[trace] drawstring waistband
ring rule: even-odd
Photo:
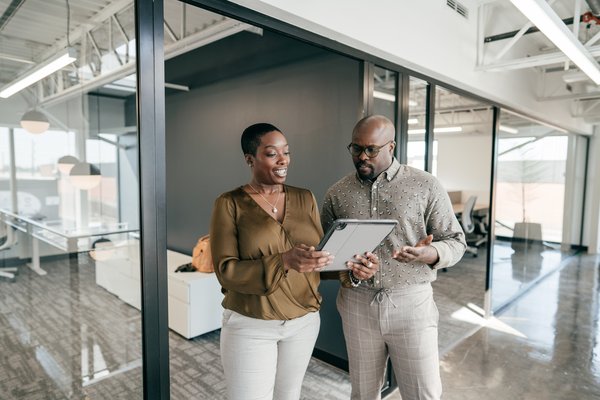
[[[382,303],[385,297],[387,297],[390,302],[394,307],[395,308],[397,308],[396,304],[393,301],[391,295],[390,297],[391,290],[387,288],[380,288],[375,294],[370,304],[373,305],[376,300],[380,305]]]

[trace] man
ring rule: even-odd
[[[340,276],[342,287],[338,295],[337,304],[342,320],[348,353],[353,399],[370,400],[379,399],[388,357],[390,357],[402,399],[440,399],[442,390],[439,368],[438,341],[438,312],[432,296],[431,282],[436,279],[436,270],[454,265],[461,259],[466,247],[464,234],[453,212],[449,197],[436,178],[428,173],[400,164],[393,156],[395,131],[392,123],[386,117],[375,115],[361,119],[353,129],[352,142],[348,147],[357,171],[346,176],[333,185],[326,194],[321,218],[325,230],[338,218],[380,219],[396,219],[400,222],[375,252],[379,258],[379,270],[371,279],[360,281],[362,274],[343,272]]]

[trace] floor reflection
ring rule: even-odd
[[[498,319],[524,335],[515,335],[488,328],[484,328],[463,342],[442,359],[442,370],[446,400],[497,399],[529,399],[534,400],[573,399],[595,399],[600,397],[600,381],[598,341],[600,328],[599,285],[599,258],[591,256],[574,257],[561,271],[549,276],[504,311]]]
[[[541,245],[533,246],[526,246],[505,241],[497,240],[494,246],[492,309],[497,310],[514,299],[542,278],[560,267],[563,260],[571,256],[570,252],[566,253],[548,246]]]
[[[486,269],[486,252],[484,247],[479,249],[477,258],[466,254],[460,262],[446,271],[439,271],[437,280],[433,282],[434,296],[440,314],[439,327],[439,347],[441,352],[445,352],[465,337],[481,326],[481,317],[472,309],[468,309],[468,305],[472,304],[475,308],[482,309],[484,300]]]
[[[99,391],[102,387],[93,388],[95,384],[109,377],[118,375],[129,376],[123,372],[141,368],[141,354],[140,315],[138,311],[127,305],[95,284],[93,262],[85,256],[72,259],[65,257],[46,263],[48,274],[44,276],[37,275],[25,266],[20,267],[18,276],[14,282],[0,282],[0,334],[2,346],[2,356],[0,363],[0,391],[2,399],[49,399],[116,398],[113,389]],[[142,382],[141,375],[130,374],[128,379],[129,393],[141,393]]]

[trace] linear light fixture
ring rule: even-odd
[[[462,132],[462,127],[460,126],[454,126],[452,127],[451,127],[434,128],[434,133],[451,133]],[[424,134],[426,133],[426,129],[409,129],[407,134]]]
[[[374,92],[373,90],[373,97],[376,98],[389,101],[394,103],[396,99],[395,95],[375,90]],[[417,106],[417,102],[413,101],[414,100],[409,100],[409,106]]]
[[[76,52],[74,48],[70,47],[62,52],[47,60],[32,70],[26,73],[26,75],[17,79],[6,86],[0,91],[0,98],[7,98],[53,73],[63,68],[76,60]]]
[[[395,95],[394,95],[379,91],[374,91],[373,93],[373,97],[376,98],[389,101],[394,102],[396,98]]]
[[[409,118],[407,122],[409,126],[410,125],[418,124],[418,119],[416,118]]]
[[[553,10],[548,3],[543,0],[511,0],[514,6],[520,10],[531,22],[537,26],[542,33],[551,41],[596,84],[600,86],[600,66],[589,52],[584,46],[572,33]]]
[[[499,128],[499,130],[507,133],[516,134],[518,133],[518,129],[510,127],[504,125],[500,125]]]

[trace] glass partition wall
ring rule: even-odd
[[[427,94],[429,82],[413,77],[409,77],[409,89],[408,108],[409,112],[407,121],[408,129],[407,156],[407,165],[423,170],[425,170],[425,154],[427,148],[425,138],[425,131],[427,116]],[[437,144],[434,143],[433,153],[437,152]]]
[[[3,396],[10,398],[142,398],[141,296],[138,235],[139,223],[136,120],[135,109],[135,31],[133,2],[121,2],[106,10],[102,5],[76,0],[60,3],[31,0],[7,13],[0,43],[3,55],[0,65],[0,302],[0,331],[5,343],[0,370],[3,380]],[[47,75],[24,84],[17,84],[45,66]],[[16,365],[26,366],[26,372],[20,369]]]
[[[467,250],[461,261],[454,266],[438,273],[438,279],[434,283],[434,292],[440,312],[440,343],[448,346],[480,326],[485,308],[484,300],[486,287],[488,234],[489,228],[489,209],[492,158],[493,128],[493,107],[488,103],[436,86],[435,90],[433,134],[432,174],[438,178],[448,193],[455,214],[465,233],[467,244]]]
[[[502,307],[540,279],[560,267],[562,259],[572,253],[571,247],[581,245],[581,219],[583,207],[583,179],[581,171],[585,171],[585,139],[503,110],[501,114],[498,136],[497,177],[495,207],[495,234],[492,284],[492,307],[496,310]]]

